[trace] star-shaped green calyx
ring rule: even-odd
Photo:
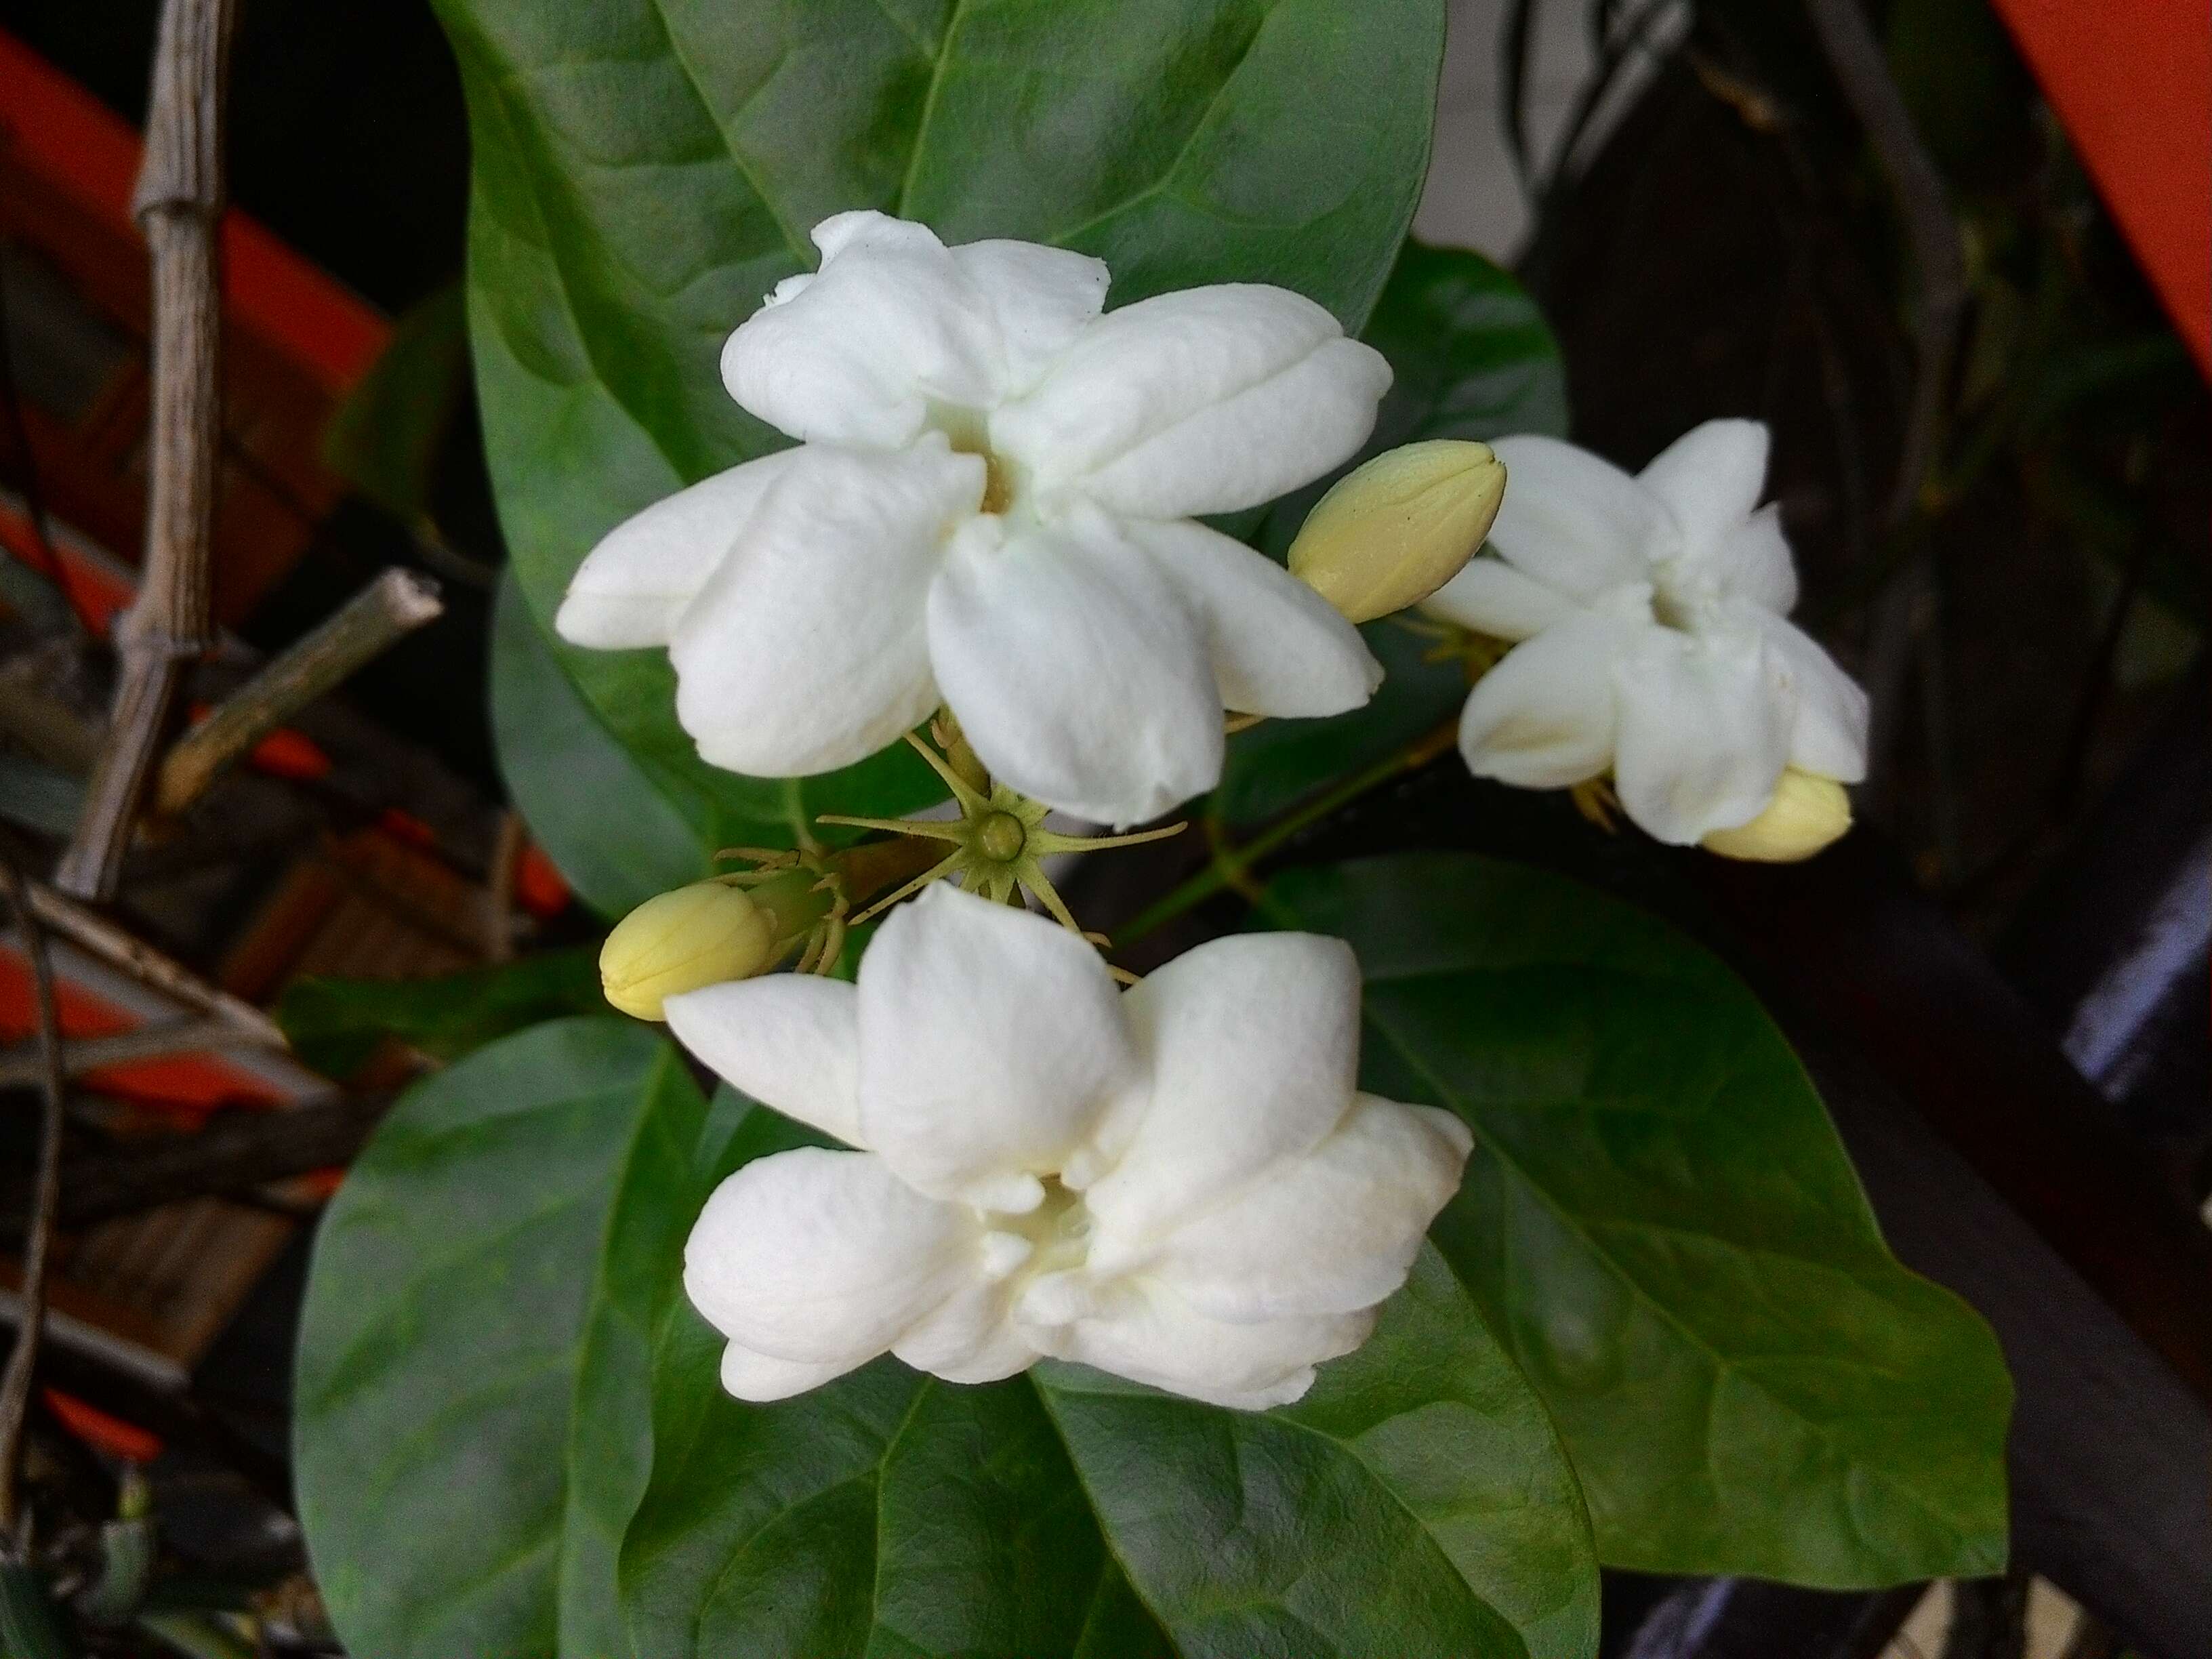
[[[1018,903],[1028,894],[1070,931],[1085,934],[1044,870],[1042,860],[1055,854],[1104,850],[1164,839],[1187,827],[1182,823],[1147,831],[1109,836],[1073,836],[1045,827],[1049,807],[989,779],[948,715],[940,715],[930,726],[933,744],[909,732],[908,738],[949,789],[959,816],[950,819],[886,819],[824,814],[818,822],[883,830],[901,836],[946,843],[951,848],[940,860],[872,902],[852,920],[857,925],[935,881],[950,878],[969,890],[1000,902]]]

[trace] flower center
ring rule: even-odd
[[[1681,558],[1656,562],[1652,570],[1651,613],[1654,619],[1665,627],[1691,635],[1709,630],[1714,624],[1721,605],[1721,594],[1710,576]]]
[[[986,485],[978,511],[985,514],[1003,514],[1012,504],[1012,489],[1006,466],[994,453],[986,451],[981,453],[986,464]]]
[[[1018,1269],[1024,1279],[1081,1267],[1088,1252],[1093,1222],[1080,1194],[1066,1188],[1057,1176],[1042,1177],[1045,1198],[1035,1209],[1021,1215],[997,1214],[990,1218],[991,1230],[1018,1237],[1032,1248]]]
[[[975,830],[976,848],[988,858],[1000,863],[1011,863],[1020,857],[1026,845],[1026,830],[1019,819],[1008,811],[994,811],[983,817]]]
[[[1693,599],[1676,592],[1663,583],[1657,586],[1652,598],[1652,611],[1655,619],[1663,626],[1685,632],[1695,632],[1695,602]]]
[[[990,448],[985,422],[971,411],[939,406],[933,412],[933,424],[945,435],[954,453],[975,455],[984,461],[986,468],[985,487],[975,511],[985,515],[1005,514],[1012,505],[1017,490],[1012,468]]]

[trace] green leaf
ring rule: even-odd
[[[1569,428],[1565,376],[1557,343],[1534,302],[1510,275],[1477,253],[1407,240],[1362,337],[1390,361],[1395,377],[1371,445],[1377,451],[1413,441],[1447,438],[1486,441],[1511,434],[1540,433],[1564,437]]]
[[[1425,164],[1443,31],[1441,0],[1117,0],[1113,5],[1040,0],[439,0],[469,94],[475,173],[470,236],[469,313],[491,471],[514,568],[541,630],[583,554],[613,525],[679,487],[783,442],[728,400],[716,369],[720,343],[778,280],[813,263],[804,232],[830,212],[871,205],[927,219],[950,237],[1015,236],[1081,246],[1114,262],[1116,300],[1225,278],[1276,283],[1308,293],[1357,327],[1375,300],[1410,217]],[[663,785],[677,785],[749,827],[732,841],[790,845],[797,824],[823,811],[883,816],[918,809],[942,793],[919,760],[897,746],[848,771],[791,784],[741,778],[701,764],[673,718],[672,671],[658,651],[564,654],[567,672],[611,731]]]
[[[1222,823],[1255,827],[1273,819],[1334,784],[1346,782],[1431,732],[1463,705],[1468,692],[1468,679],[1456,659],[1428,660],[1434,641],[1387,617],[1360,630],[1386,675],[1376,695],[1362,708],[1325,720],[1267,720],[1231,738],[1221,781],[1210,799],[1210,811]]]
[[[1149,1654],[1521,1656],[1581,1659],[1595,1647],[1596,1573],[1583,1506],[1547,1416],[1433,1251],[1360,1353],[1325,1367],[1315,1391],[1292,1409],[1261,1415],[1206,1407],[1065,1365],[982,1388],[945,1385],[885,1359],[808,1395],[763,1407],[726,1396],[716,1377],[721,1340],[686,1309],[672,1317],[656,1384],[654,1475],[623,1548],[621,1577],[636,1652],[660,1656],[951,1655],[1135,1659]],[[726,1168],[814,1138],[758,1108],[739,1125]]]
[[[1293,1406],[1260,1414],[1211,1408],[1071,1365],[1040,1366],[1036,1382],[1125,1569],[1190,1659],[1281,1653],[1308,1659],[1532,1655],[1536,1659],[1574,1659],[1596,1651],[1599,1584],[1587,1513],[1548,1417],[1432,1246],[1362,1350],[1323,1367],[1315,1389]]]
[[[438,1060],[451,1060],[500,1037],[544,1020],[573,1014],[606,1013],[593,949],[585,948],[530,955],[509,963],[432,978],[404,981],[368,981],[310,975],[287,986],[274,1012],[295,1050],[307,1064],[334,1079],[349,1078],[386,1037],[393,1037]]]
[[[1421,854],[1285,873],[1264,906],[1276,922],[1347,938],[1366,973],[1364,1085],[1380,1093],[1454,1109],[1477,1135],[1467,1182],[1431,1234],[1551,1409],[1588,1496],[1604,1562],[1656,1572],[1753,1575],[1851,1588],[2000,1571],[2007,1556],[2004,1438],[2011,1389],[1993,1334],[1962,1301],[1900,1267],[1889,1254],[1809,1079],[1750,993],[1723,963],[1659,921],[1562,878],[1468,855]]]
[[[1487,440],[1514,433],[1565,434],[1566,406],[1564,368],[1555,343],[1537,307],[1512,277],[1476,253],[1407,242],[1363,335],[1393,364],[1394,381],[1370,443],[1358,460],[1408,442],[1442,438]],[[1387,676],[1374,698],[1364,708],[1328,720],[1267,721],[1233,738],[1212,809],[1221,821],[1237,826],[1263,823],[1420,737],[1454,714],[1468,696],[1466,678],[1456,663],[1424,661],[1430,642],[1387,617],[1362,629]],[[1261,544],[1280,555],[1330,479],[1286,499],[1270,513],[1261,534]]]
[[[295,1465],[301,1514],[321,1590],[348,1649],[386,1659],[551,1655],[574,1607],[612,1607],[612,1546],[641,1486],[649,1441],[645,1344],[677,1284],[681,1243],[698,1206],[695,1155],[706,1106],[669,1045],[648,1028],[607,1018],[551,1022],[505,1040],[420,1084],[402,1098],[341,1188],[320,1225],[303,1315],[295,1389]],[[603,1633],[604,1617],[576,1620],[581,1653]]]
[[[324,434],[321,456],[331,470],[386,512],[410,525],[428,514],[439,450],[459,401],[469,366],[465,305],[461,286],[457,280],[421,301],[398,320],[389,343],[368,371],[334,411]]]
[[[1115,1657],[1142,1655],[1149,1617],[1121,1585],[1069,1474],[1066,1455],[1026,1382],[972,1389],[944,1384],[885,1359],[808,1394],[768,1406],[745,1405],[722,1392],[717,1374],[723,1340],[684,1304],[665,1326],[653,1395],[653,1478],[623,1547],[620,1577],[634,1650],[661,1659],[688,1656],[993,1654],[1023,1659],[1075,1652],[1086,1631],[1114,1639]],[[757,1106],[737,1121],[714,1175],[821,1138]]]
[[[568,676],[562,661],[584,654],[555,644],[538,632],[511,577],[502,580],[495,602],[489,671],[492,729],[499,766],[511,800],[572,889],[600,915],[616,919],[656,894],[700,879],[711,872],[719,816],[714,799],[680,779],[653,770],[615,739]]]

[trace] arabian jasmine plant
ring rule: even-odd
[[[492,665],[501,768],[536,838],[602,921],[605,1011],[520,1028],[416,1085],[392,1113],[322,1222],[299,1357],[298,1474],[308,1543],[341,1638],[360,1655],[766,1659],[871,1655],[1591,1657],[1602,1567],[1867,1588],[2002,1567],[2008,1377],[1980,1319],[1892,1258],[1811,1081],[1749,988],[1659,912],[1723,859],[1789,864],[1844,836],[1869,750],[1867,696],[1804,626],[1764,426],[1723,409],[1633,473],[1567,441],[1559,358],[1528,298],[1480,256],[1408,247],[1443,49],[1442,0],[1175,6],[439,0],[470,94],[475,161],[467,309],[488,453],[510,555]],[[1606,867],[1613,892],[1474,850],[1508,817]]]

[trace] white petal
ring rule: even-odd
[[[1004,355],[990,301],[935,235],[921,225],[863,210],[836,216],[817,226],[813,237],[823,254],[821,268],[809,281],[787,283],[726,341],[721,357],[721,376],[732,398],[750,412],[799,440],[892,449],[911,441],[922,429],[933,401],[976,410],[995,403],[1005,382]]]
[[[576,570],[556,618],[556,629],[563,639],[579,646],[605,649],[667,645],[682,613],[744,533],[768,488],[785,474],[795,452],[784,451],[725,471],[670,495],[624,521],[603,538]]]
[[[989,422],[993,447],[1022,464],[1047,507],[1073,491],[1131,516],[1165,519],[1233,511],[1259,504],[1317,477],[1353,453],[1367,436],[1391,374],[1379,353],[1345,337],[1331,313],[1297,294],[1262,285],[1226,284],[1166,294],[1108,313],[1084,332],[1029,396],[999,410]]]
[[[1186,521],[1152,523],[1132,520],[1127,532],[1146,549],[1206,629],[1219,701],[1225,708],[1280,717],[1322,717],[1363,706],[1380,683],[1383,672],[1353,626],[1312,588],[1258,551],[1203,526]]]
[[[700,480],[611,528],[576,568],[552,626],[568,644],[606,650],[668,644],[680,617],[744,534],[769,489],[789,471],[794,452],[785,450]]]
[[[939,884],[891,914],[868,949],[860,973],[861,1121],[866,1138],[918,1189],[996,1210],[1028,1210],[1042,1196],[1036,1176],[1057,1172],[1116,1095],[1133,1084],[1137,1066],[1110,977],[1093,946],[1047,919]]]
[[[920,722],[937,704],[922,617],[948,532],[981,501],[985,471],[980,457],[955,453],[933,433],[907,451],[880,455],[808,446],[762,503],[746,538],[683,616],[670,651],[679,678],[677,713],[708,763],[755,775],[798,776],[858,762]]]
[[[1311,1387],[1315,1365],[1352,1351],[1366,1340],[1374,1327],[1375,1311],[1239,1324],[1206,1318],[1164,1287],[1131,1279],[1112,1288],[1092,1312],[1070,1324],[1035,1328],[1031,1337],[1048,1352],[1191,1398],[1232,1408],[1256,1410],[1295,1401]]]
[[[1664,503],[1631,477],[1589,452],[1545,435],[1503,437],[1492,446],[1508,473],[1504,495],[1487,539],[1501,556],[1524,573],[1572,597],[1587,599],[1620,583],[1648,580],[1651,562],[1675,552],[1680,535]]]
[[[916,1194],[875,1154],[804,1148],[757,1159],[732,1174],[710,1197],[686,1244],[684,1283],[694,1306],[722,1334],[755,1352],[780,1359],[849,1367],[882,1352],[971,1274],[978,1231],[965,1212]]]
[[[1772,670],[1772,659],[1756,633],[1691,635],[1656,628],[1647,632],[1614,666],[1620,713],[1614,765],[1616,789],[1626,814],[1657,840],[1680,845],[1693,844],[1711,831],[1747,823],[1768,805],[1787,759],[1795,704]]]
[[[1717,541],[1710,566],[1717,588],[1724,598],[1740,599],[1775,615],[1784,615],[1796,605],[1799,587],[1792,553],[1781,524],[1779,507],[1771,505],[1758,510]]]
[[[1115,1272],[1142,1258],[1177,1220],[1224,1200],[1267,1166],[1312,1149],[1334,1129],[1353,1101],[1358,1060],[1361,977],[1352,949],[1340,939],[1280,932],[1231,936],[1201,945],[1160,968],[1123,994],[1121,1006],[1152,1075],[1152,1101],[1114,1167],[1085,1193],[1097,1228],[1090,1260],[1099,1272]]]
[[[963,1286],[894,1345],[893,1352],[902,1363],[954,1382],[975,1383],[996,1381],[1025,1370],[1042,1355],[1009,1321],[1012,1284],[980,1280]]]
[[[996,520],[977,520],[962,532],[927,599],[928,644],[935,682],[984,765],[1015,789],[1085,819],[1123,824],[1146,820],[1213,786],[1223,756],[1222,706],[1200,625],[1150,558],[1094,509],[1054,525],[1032,527],[1000,544]]]
[[[1362,1095],[1334,1133],[1308,1153],[1262,1173],[1235,1200],[1176,1229],[1143,1271],[1210,1317],[1243,1322],[1285,1316],[1348,1313],[1376,1305],[1401,1288],[1430,1223],[1456,1191],[1473,1139],[1464,1122],[1448,1112]]]
[[[1496,556],[1478,556],[1425,602],[1424,608],[1450,621],[1495,639],[1516,642],[1529,638],[1565,618],[1575,606],[1571,598]]]
[[[754,1402],[768,1402],[797,1395],[831,1380],[854,1368],[854,1364],[840,1359],[821,1362],[805,1362],[776,1358],[731,1341],[725,1348],[719,1371],[722,1388],[736,1398]]]
[[[1759,503],[1769,461],[1770,436],[1765,422],[1744,419],[1717,419],[1705,422],[1679,438],[1638,474],[1638,482],[1661,499],[1674,514],[1686,548],[1697,549],[1715,545],[1744,523]]]
[[[1869,696],[1820,644],[1793,624],[1778,617],[1759,617],[1759,629],[1768,647],[1770,669],[1781,683],[1779,695],[1793,699],[1796,712],[1790,732],[1789,763],[1802,770],[1846,783],[1862,781],[1866,773],[1869,712]]]
[[[698,1059],[743,1094],[855,1146],[861,1145],[858,1093],[859,1040],[857,991],[848,983],[811,975],[781,973],[751,980],[718,984],[667,999],[663,1012],[673,1035]]]
[[[953,247],[952,258],[985,299],[997,324],[1003,344],[1006,368],[1005,397],[1017,396],[1029,390],[1102,309],[1109,279],[1104,261],[1072,251],[1014,240],[984,240]]]
[[[1613,763],[1618,714],[1612,663],[1639,635],[1634,626],[1588,611],[1579,611],[1512,649],[1477,683],[1463,713],[1459,734],[1460,750],[1472,772],[1520,787],[1562,788],[1601,775]]]

